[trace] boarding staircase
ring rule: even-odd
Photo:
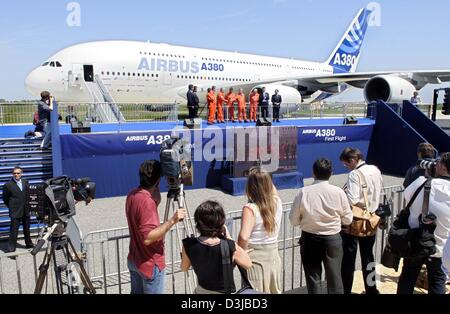
[[[86,88],[91,95],[92,101],[96,103],[95,107],[95,111],[98,118],[103,122],[111,123],[122,122],[126,122],[126,121],[118,106],[101,79],[98,75],[94,75],[94,82],[87,82],[83,81]]]
[[[52,177],[53,176],[52,155],[51,151],[41,151],[40,146],[42,139],[20,139],[0,139],[0,187],[12,179],[12,171],[14,167],[19,166],[23,169],[24,173],[23,178],[27,179],[30,184],[40,183]],[[4,189],[0,188],[0,239],[4,239],[9,237],[10,220],[9,216],[9,212],[4,203],[2,198]],[[35,217],[32,217],[31,226],[31,230],[32,234],[38,232],[38,223]],[[19,237],[23,229],[21,225]]]
[[[417,148],[420,143],[426,142],[431,143],[439,153],[450,152],[450,135],[444,130],[431,120],[418,108],[408,101],[401,104],[387,104],[379,100],[375,107],[369,108],[369,116],[374,116],[377,122],[374,131],[370,145],[368,156],[368,162],[377,165],[383,173],[400,176],[404,176],[407,170],[417,162]]]

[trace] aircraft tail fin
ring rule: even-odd
[[[329,58],[326,63],[334,68],[334,73],[351,73],[355,72],[359,61],[360,53],[367,29],[369,26],[369,20],[373,11],[367,8],[362,8],[354,19]]]

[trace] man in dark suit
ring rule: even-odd
[[[3,201],[8,208],[11,221],[9,243],[8,248],[9,252],[14,252],[16,249],[17,240],[20,222],[22,223],[25,240],[26,248],[33,248],[33,245],[30,234],[30,214],[25,205],[26,199],[26,193],[29,184],[27,180],[22,179],[23,171],[19,166],[13,169],[13,176],[12,180],[3,186]]]
[[[269,105],[270,95],[266,92],[266,88],[264,87],[262,88],[262,92],[260,95],[260,100],[259,104],[261,113],[261,118],[263,118],[266,122],[269,115]]]
[[[196,95],[194,93],[194,85],[190,84],[188,88],[189,88],[188,92],[187,93],[187,105],[189,112],[189,119],[194,119],[196,115],[195,112],[196,99]]]
[[[283,96],[279,95],[279,90],[275,90],[275,94],[272,96],[273,112],[273,121],[276,122],[280,122],[280,110],[282,101],[282,97]]]

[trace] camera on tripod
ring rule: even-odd
[[[191,160],[191,156],[190,145],[188,144],[177,136],[172,136],[171,138],[162,143],[160,154],[160,160],[162,171],[162,175],[166,177],[168,183],[169,189],[174,190],[180,189],[180,185],[191,186],[193,185],[193,166]]]
[[[436,172],[437,160],[433,159],[424,159],[418,161],[417,166],[421,169],[425,170],[426,172],[426,177],[433,178],[437,177]]]
[[[85,201],[87,205],[91,200],[95,198],[95,183],[90,180],[90,178],[85,178],[73,180],[66,176],[59,177],[50,179],[40,184],[31,184],[26,194],[27,200],[26,204],[28,205],[30,212],[34,213],[39,221],[44,221],[47,225],[51,225],[59,221],[66,223],[70,220],[70,218],[76,215],[76,210],[75,206],[76,202]]]

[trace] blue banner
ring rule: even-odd
[[[340,143],[350,142],[369,141],[371,138],[373,130],[373,125],[353,125],[349,126],[337,126],[315,127],[299,127],[299,145],[305,144]]]

